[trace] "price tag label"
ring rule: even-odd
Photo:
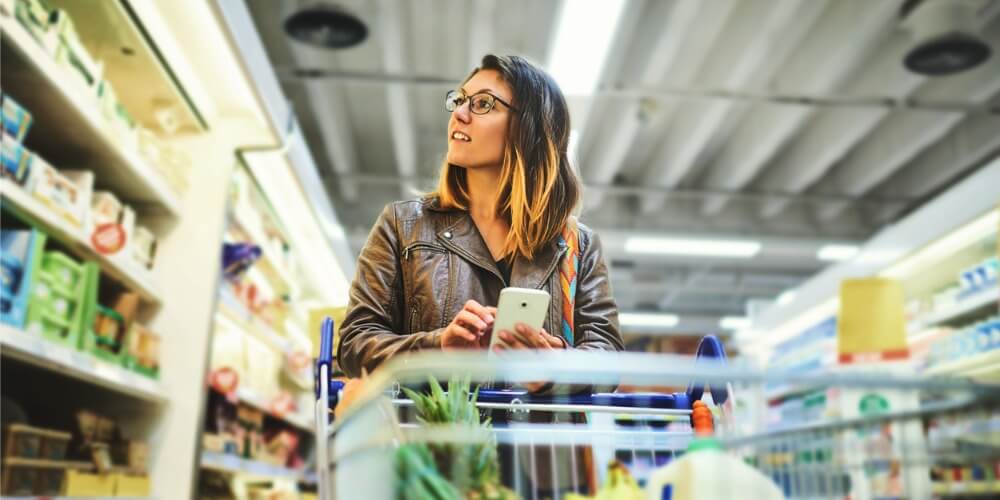
[[[45,348],[48,358],[64,366],[73,366],[73,353],[65,347],[53,344],[48,344]]]
[[[113,367],[99,362],[94,364],[92,372],[101,379],[121,385],[127,385],[127,381],[122,376],[121,372]]]

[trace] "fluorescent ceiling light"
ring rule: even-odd
[[[623,326],[646,327],[672,327],[677,325],[679,321],[679,317],[672,314],[650,313],[621,313],[619,316],[620,324]]]
[[[786,290],[777,297],[776,302],[779,305],[785,305],[791,302],[795,298],[796,294],[796,290]]]
[[[644,254],[683,255],[705,257],[738,258],[751,258],[757,255],[762,249],[762,243],[755,241],[675,238],[661,237],[631,237],[626,240],[625,247],[626,252]]]
[[[817,259],[824,261],[842,261],[850,259],[857,255],[859,251],[859,247],[855,245],[834,244],[830,244],[822,247],[818,250],[816,255]]]
[[[749,318],[745,317],[728,316],[721,318],[719,325],[722,329],[729,330],[743,330],[749,328],[751,325],[751,321]]]
[[[625,0],[577,0],[572,2],[564,2],[560,12],[548,66],[549,71],[558,83],[564,93],[571,95],[590,95],[596,88],[626,3]]]

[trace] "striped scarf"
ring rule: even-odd
[[[568,249],[560,267],[560,282],[562,290],[563,300],[562,309],[563,313],[562,324],[562,335],[570,347],[574,346],[574,325],[575,297],[577,285],[577,277],[579,269],[579,233],[575,219],[570,216],[563,231],[561,241]]]

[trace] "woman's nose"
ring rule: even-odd
[[[460,122],[465,123],[469,123],[471,116],[470,110],[471,104],[471,99],[466,99],[463,103],[456,108],[453,114]]]

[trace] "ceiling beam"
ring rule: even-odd
[[[797,141],[779,159],[777,163],[769,167],[760,183],[763,188],[789,192],[802,192],[817,181],[840,159],[853,147],[873,130],[892,110],[887,108],[831,109],[824,111],[813,120]],[[848,87],[846,94],[861,95],[880,95],[899,100],[910,98],[923,84],[922,90],[941,85],[954,85],[955,77],[929,83],[926,77],[908,71],[899,63],[913,43],[910,35],[901,33],[890,39],[869,62],[857,81]],[[760,212],[763,217],[772,217],[786,208],[787,200],[775,199],[763,205]],[[965,93],[950,93],[954,87],[948,91],[924,94],[923,98],[939,96],[945,99],[952,99]],[[882,210],[897,213],[906,207],[882,207]]]
[[[945,137],[926,150],[904,170],[895,174],[880,191],[887,193],[907,193],[923,198],[933,193],[936,189],[1000,153],[1000,116],[992,115],[976,115],[966,119]],[[884,207],[879,216],[881,220],[891,220],[898,216],[902,207]]]
[[[390,129],[397,169],[401,177],[410,178],[416,174],[417,154],[417,143],[411,105],[406,86],[399,84],[388,84],[386,88],[386,101],[389,115]],[[390,72],[401,72],[405,70],[405,58],[403,52],[403,40],[404,28],[400,9],[406,7],[393,0],[379,0],[379,15],[382,55],[384,68]],[[405,199],[411,197],[416,187],[411,183],[405,182],[401,187],[401,196]]]
[[[865,141],[851,153],[832,175],[819,186],[818,191],[832,187],[837,191],[860,196],[871,190],[916,158],[918,154],[950,132],[966,115],[958,112],[936,113],[925,111],[892,112]],[[918,91],[918,95],[963,95],[968,102],[985,104],[1000,91],[1000,58],[994,57],[981,67],[962,75],[955,76],[946,80],[934,80]],[[822,207],[817,214],[823,220],[831,220],[850,205],[846,203],[834,203]],[[987,39],[1000,40],[1000,24],[987,35]]]
[[[722,40],[726,44],[713,49],[705,67],[698,72],[705,84],[737,89],[767,78],[766,71],[776,68],[774,62],[784,59],[796,44],[796,40],[788,40],[783,37],[785,28],[795,21],[796,13],[811,1],[781,0],[764,2],[745,1],[739,3],[726,24],[726,35]],[[741,111],[741,107],[724,102],[711,102],[706,106],[684,106],[686,112],[678,123],[671,126],[667,136],[656,150],[644,176],[644,183],[675,188],[694,165],[715,134]],[[664,197],[655,195],[642,199],[641,208],[644,213],[651,213],[662,205]]]
[[[591,150],[593,156],[588,163],[586,174],[588,181],[600,183],[610,183],[620,169],[642,125],[641,112],[642,100],[629,100],[620,108],[610,108],[608,119],[602,122],[605,133],[598,138]],[[697,25],[695,21],[705,3],[698,0],[682,0],[675,3],[657,2],[650,5],[651,9],[666,8],[670,11],[660,16],[650,14],[657,19],[667,18],[666,27],[657,31],[658,35],[650,51],[633,51],[637,54],[649,54],[639,77],[640,84],[644,86],[654,86],[663,80],[673,65],[683,41],[689,31]],[[603,193],[597,192],[585,200],[589,209],[600,205]]]
[[[858,3],[836,1],[826,13],[814,33],[808,33],[821,12],[822,4],[813,3],[814,7],[794,24],[789,43],[805,38],[804,45],[796,51],[777,78],[777,82],[793,82],[797,91],[822,95],[834,90],[855,71],[868,52],[886,36],[886,27],[892,23],[898,11],[895,2],[867,3],[864,16],[857,16]],[[704,186],[727,190],[739,190],[746,186],[757,174],[813,115],[813,108],[800,106],[755,104],[746,114],[736,133],[727,143],[710,169]],[[709,215],[719,214],[728,199],[724,197],[715,197],[703,201],[702,214]],[[844,43],[844,28],[848,25],[852,26],[850,43]]]
[[[472,0],[471,5],[471,13],[468,25],[469,46],[468,71],[479,66],[482,57],[493,50],[495,36],[494,32],[496,9],[495,0]]]
[[[358,162],[354,139],[350,124],[350,120],[342,84],[338,82],[306,81],[304,86],[317,123],[328,163],[337,175],[337,184],[341,197],[351,204],[357,200],[357,185],[353,180],[344,178],[352,174]],[[312,49],[298,48],[292,50],[296,53]]]

